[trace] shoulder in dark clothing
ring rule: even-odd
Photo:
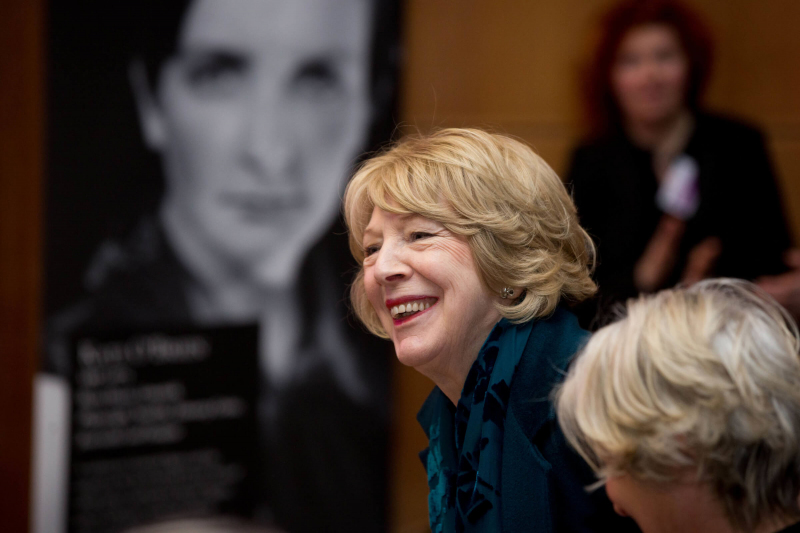
[[[520,453],[520,457],[535,460],[546,473],[546,496],[549,500],[552,530],[558,532],[593,532],[598,531],[633,532],[640,531],[633,520],[616,515],[603,487],[591,492],[585,488],[598,480],[591,469],[566,441],[556,419],[551,395],[553,386],[561,382],[574,355],[588,339],[588,333],[580,328],[576,316],[559,307],[551,318],[540,322],[547,327],[534,328],[514,378],[509,405],[509,413],[522,429],[534,456]],[[524,473],[528,465],[507,469],[504,463],[504,476],[508,470],[510,477],[516,471]],[[510,486],[527,486],[520,480],[508,479]],[[515,440],[510,440],[510,446],[519,445]]]
[[[729,137],[759,137],[763,136],[762,132],[756,125],[741,119],[722,114],[706,112],[695,114],[695,119],[696,129],[707,130],[708,133],[717,134]]]
[[[123,243],[109,241],[101,245],[90,264],[85,279],[88,295],[81,301],[61,311],[47,320],[45,332],[43,371],[65,376],[70,375],[70,369],[67,344],[71,335],[84,331],[102,331],[119,327],[177,326],[189,324],[190,317],[184,289],[188,274],[166,243],[162,231],[153,217],[143,217],[128,240]]]

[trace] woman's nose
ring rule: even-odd
[[[242,110],[243,116],[242,154],[245,162],[254,173],[273,184],[283,181],[291,182],[289,172],[291,167],[292,151],[290,128],[286,124],[286,111],[280,101],[280,91],[271,80],[262,80],[254,84]]]
[[[645,79],[649,80],[657,76],[662,68],[661,64],[657,58],[649,58],[642,63],[642,75]]]
[[[377,282],[382,285],[392,284],[400,282],[407,279],[411,276],[412,270],[405,259],[402,249],[391,244],[384,244],[379,251],[373,271]]]

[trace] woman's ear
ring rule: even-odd
[[[528,290],[524,287],[513,287],[514,292],[514,298],[515,302],[519,302],[523,298],[527,291]]]
[[[143,61],[135,58],[130,64],[128,70],[128,76],[135,102],[143,140],[146,146],[152,150],[160,152],[166,144],[167,138],[167,132],[163,112],[155,93],[155,89],[151,87]]]

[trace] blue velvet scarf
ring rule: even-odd
[[[437,390],[430,409],[426,427],[429,439],[429,449],[421,454],[427,470],[429,490],[429,516],[432,533],[472,531],[501,531],[501,498],[500,489],[504,426],[512,379],[532,330],[533,322],[516,325],[503,318],[494,328],[482,347],[468,375],[458,403],[455,408],[443,393]]]

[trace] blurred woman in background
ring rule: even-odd
[[[710,74],[712,50],[710,34],[698,16],[680,3],[669,0],[629,0],[615,6],[603,17],[601,36],[588,72],[586,102],[592,130],[589,139],[575,150],[568,176],[582,223],[598,245],[599,310],[641,292],[651,292],[681,281],[690,283],[714,274],[749,279],[785,271],[781,256],[790,245],[773,170],[760,132],[738,121],[705,112],[700,102]],[[594,308],[581,311],[587,323],[596,317]]]
[[[711,278],[686,289],[664,291],[629,302],[627,317],[598,331],[579,355],[557,396],[558,418],[568,440],[595,469],[618,513],[633,517],[645,533],[672,532],[800,532],[800,358],[797,326],[784,310],[749,281]]]

